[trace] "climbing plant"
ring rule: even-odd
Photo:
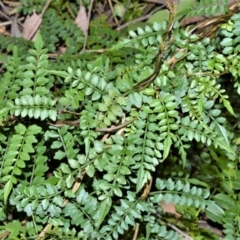
[[[91,21],[87,47],[93,51],[80,52],[84,42],[84,35],[65,12],[52,5],[46,10],[40,30],[34,42],[8,37],[0,36],[2,54],[6,57],[1,68],[0,109],[0,238],[5,239],[191,239],[217,239],[217,233],[201,228],[201,221],[207,219],[209,225],[221,227],[223,239],[240,239],[239,218],[240,209],[239,204],[240,175],[239,164],[239,114],[240,75],[239,34],[240,15],[238,2],[227,7],[227,1],[212,1],[215,7],[203,10],[206,1],[200,1],[187,11],[189,15],[204,14],[210,17],[194,25],[183,27],[177,20],[177,2],[168,1],[169,20],[139,27],[121,35],[106,24],[106,18]],[[41,5],[36,1],[22,1],[22,14],[32,13],[35,8],[41,12]],[[55,52],[60,43],[66,48],[65,54],[53,58],[48,55]],[[174,206],[173,215],[166,213],[165,204]],[[66,9],[63,3],[59,3],[62,10]]]

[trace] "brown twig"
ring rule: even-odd
[[[88,12],[88,22],[89,26],[91,25],[89,24],[90,22],[92,9],[94,0],[91,0]],[[87,42],[88,36],[88,31],[86,31],[86,34],[85,34],[83,47],[81,52],[84,53],[86,49]]]
[[[167,223],[165,224],[174,230],[179,233],[179,235],[184,237],[185,239],[186,240],[195,240],[192,238],[177,227],[174,225],[165,221],[163,222]],[[163,217],[155,210],[153,213],[156,217],[162,220],[163,220]]]
[[[48,125],[56,127],[61,127],[67,125],[73,126],[77,127],[79,124],[79,119],[71,121],[63,120],[59,120],[54,123],[50,122],[46,122],[48,123]]]
[[[114,11],[113,6],[111,0],[108,0],[109,6],[111,10],[113,17],[114,20],[118,27],[119,23],[117,19],[114,15]]]
[[[147,2],[159,4],[162,4],[166,5],[166,0],[144,0]]]
[[[108,128],[96,129],[97,132],[109,132],[116,131],[126,126],[134,121],[135,119],[128,121],[122,124],[116,126],[112,126]]]
[[[164,5],[161,6],[156,8],[152,11],[144,16],[134,19],[133,20],[126,23],[125,23],[117,28],[117,30],[120,30],[125,28],[132,24],[142,21],[143,21],[149,18],[150,17],[156,12],[164,8]]]
[[[134,233],[132,240],[137,240],[137,238],[139,230],[139,225],[137,222]]]

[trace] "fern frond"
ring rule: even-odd
[[[128,230],[130,226],[135,226],[135,222],[137,219],[137,221],[141,219],[142,218],[142,214],[145,210],[145,206],[144,202],[141,201],[141,199],[135,199],[135,194],[132,192],[128,192],[127,195],[127,199],[121,199],[120,204],[119,206],[115,206],[114,209],[115,210],[111,215],[107,224],[100,229],[100,236],[104,236],[108,239],[118,239],[122,233],[123,234],[126,230]]]
[[[219,14],[219,13],[224,14],[228,11],[228,6],[227,8],[228,2],[227,0],[213,0],[210,2],[207,0],[200,0],[199,2],[195,2],[194,6],[189,11],[187,15],[190,16],[197,16],[201,15],[210,16],[215,16]]]
[[[3,160],[3,166],[2,171],[0,176],[2,182],[6,183],[4,189],[4,201],[6,201],[12,189],[13,185],[17,184],[19,180],[18,179],[22,174],[23,170],[26,166],[26,161],[30,161],[30,156],[34,151],[33,144],[37,142],[35,135],[41,132],[41,128],[36,125],[32,125],[27,128],[23,124],[19,124],[15,126],[15,134],[10,138]]]

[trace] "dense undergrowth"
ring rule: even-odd
[[[103,17],[95,17],[90,23],[89,34],[85,53],[81,52],[84,42],[84,35],[74,23],[65,6],[50,6],[44,15],[39,34],[34,42],[0,35],[0,47],[3,61],[0,76],[0,180],[0,207],[1,239],[167,239],[223,239],[240,239],[240,206],[239,134],[240,54],[240,18],[238,3],[227,7],[226,1],[213,1],[211,7],[206,7],[203,0],[192,9],[187,10],[188,15],[206,15],[210,17],[192,26],[182,27],[176,19],[176,4],[169,1],[169,20],[152,24],[145,23],[145,27],[133,29],[129,33],[112,29]],[[29,14],[40,7],[36,1],[28,1],[29,5],[22,5],[21,14]],[[169,214],[164,206],[170,203],[175,207],[173,214]],[[60,46],[65,48],[64,54],[52,56]],[[78,3],[72,3],[72,12],[77,13]],[[208,228],[202,227],[203,221]]]

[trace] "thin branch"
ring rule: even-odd
[[[113,6],[111,0],[108,0],[109,5],[112,13],[113,14],[113,18],[117,25],[119,25],[119,23],[117,19],[114,15],[114,11]]]
[[[126,126],[134,121],[135,119],[128,121],[122,124],[116,126],[112,126],[108,128],[96,129],[97,132],[110,132],[118,130]]]
[[[125,28],[132,24],[142,21],[143,21],[149,18],[150,17],[156,12],[164,8],[164,5],[156,8],[152,11],[144,16],[134,19],[133,20],[126,23],[125,23],[117,28],[117,30],[120,30]]]
[[[166,0],[144,0],[147,2],[159,4],[162,4],[166,5]]]
[[[129,6],[131,2],[131,0],[128,0],[127,4],[126,4],[124,13],[120,20],[118,25],[122,23],[123,20]]]
[[[181,230],[174,225],[165,221],[163,222],[167,223],[165,224],[177,232],[182,236],[186,239],[184,240],[195,240]],[[163,220],[163,218],[156,210],[152,212],[154,213],[153,214],[158,218],[162,220]]]
[[[88,12],[88,30],[85,35],[84,42],[82,50],[82,53],[84,53],[86,49],[87,41],[88,37],[88,33],[90,24],[91,14],[94,0],[91,0],[90,5]]]
[[[139,230],[139,225],[137,222],[134,233],[132,240],[137,240],[137,238]]]

